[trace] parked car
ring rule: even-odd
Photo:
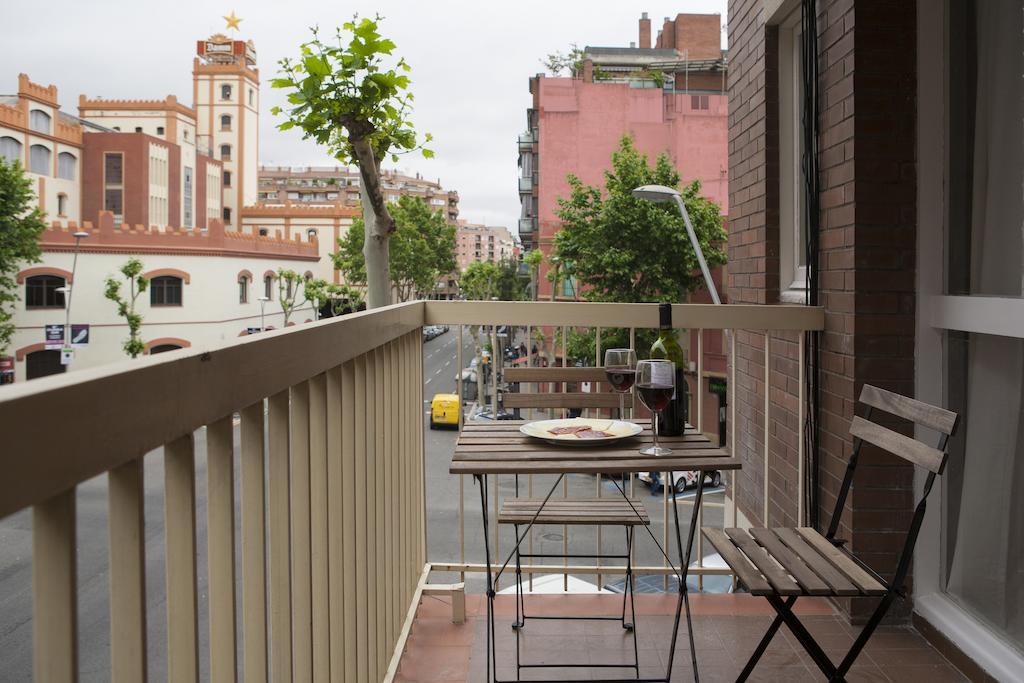
[[[431,325],[423,327],[423,333],[424,341],[429,341],[444,333],[447,329],[446,327]]]
[[[431,402],[430,425],[430,429],[436,429],[440,426],[444,425],[458,427],[459,419],[459,412],[461,409],[461,403],[458,395],[449,393],[439,393],[434,395]]]
[[[672,485],[676,493],[682,493],[688,488],[695,488],[700,475],[699,471],[673,471],[670,475],[673,481]],[[638,479],[648,485],[653,494],[663,487],[661,472],[646,472],[638,474]],[[722,480],[720,471],[706,471],[704,475],[704,486],[709,485],[714,488],[721,486]]]

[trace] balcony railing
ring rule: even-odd
[[[111,674],[114,680],[145,680],[147,672],[147,571],[146,498],[142,480],[144,459],[162,459],[166,583],[168,680],[196,680],[201,649],[208,650],[211,679],[218,680],[241,670],[243,680],[335,677],[340,671],[346,680],[390,680],[430,570],[473,575],[483,569],[482,550],[470,540],[480,526],[464,478],[449,482],[458,489],[458,552],[449,557],[427,557],[427,522],[432,506],[425,493],[423,325],[456,325],[456,368],[468,366],[462,342],[489,325],[492,348],[497,348],[496,325],[525,330],[528,339],[565,337],[569,329],[628,328],[631,341],[638,330],[658,326],[655,304],[622,304],[429,301],[408,303],[257,335],[217,346],[182,350],[10,386],[0,391],[0,469],[0,519],[25,508],[32,508],[33,660],[37,679],[75,681],[78,666],[76,488],[102,473],[108,480]],[[823,329],[822,309],[803,307],[676,305],[674,321],[697,332],[697,377],[704,376],[704,331],[724,329],[731,359],[741,330],[798,332]],[[753,487],[757,475],[742,471],[727,482],[717,508],[722,523],[737,523],[735,486]],[[522,566],[525,573],[615,575],[622,568],[562,564]],[[197,519],[196,454],[205,454],[206,519]],[[664,565],[638,563],[635,573],[669,576]],[[700,545],[694,575],[726,574],[728,570],[703,566]],[[512,488],[495,476],[495,506]],[[199,604],[208,604],[209,630],[199,628]],[[207,568],[205,603],[200,603],[199,566]],[[697,391],[695,410],[698,425],[708,407]],[[802,367],[804,342],[795,340],[793,358]],[[728,368],[730,394],[736,385],[736,362]],[[236,524],[240,524],[240,556],[234,556]],[[236,624],[236,583],[240,583],[240,621]],[[765,438],[773,421],[766,398]],[[735,425],[736,402],[730,399],[730,423]],[[595,482],[576,483],[593,494]],[[236,480],[241,494],[237,511],[234,490]],[[664,520],[671,503],[664,494]]]
[[[531,174],[533,175],[522,177],[524,176],[519,177],[519,194],[531,194],[535,185],[537,184],[537,178],[536,174]]]
[[[532,147],[537,141],[533,131],[528,131],[518,136],[518,147],[519,151],[530,151]]]
[[[520,218],[518,228],[520,234],[525,233],[531,233],[537,230],[537,219],[534,217],[528,217],[526,218]]]

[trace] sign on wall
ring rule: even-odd
[[[90,332],[90,328],[89,324],[71,324],[71,346],[75,348],[83,348],[89,345]]]
[[[64,337],[64,324],[47,324],[45,327],[45,337],[44,348],[48,350],[59,350],[63,347]]]

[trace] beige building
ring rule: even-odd
[[[360,207],[361,178],[357,169],[345,166],[323,167],[286,167],[260,166],[259,171],[259,202],[265,204],[289,204],[314,205],[337,204],[353,207]],[[399,196],[407,195],[421,198],[435,211],[442,210],[449,222],[455,222],[458,218],[459,195],[455,190],[444,190],[439,180],[434,181],[423,178],[420,174],[410,175],[388,170],[382,171],[381,186],[387,202],[397,202]]]
[[[510,231],[504,227],[494,227],[477,224],[471,224],[464,221],[459,221],[457,234],[456,255],[458,268],[460,272],[464,271],[469,264],[475,261],[497,263],[503,260],[512,260],[518,257],[517,245]]]

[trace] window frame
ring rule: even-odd
[[[53,170],[52,166],[53,162],[53,151],[48,146],[37,143],[32,143],[29,148],[29,172],[38,175],[50,177]],[[38,149],[46,151],[45,171],[36,170],[37,166],[34,156],[34,151]]]
[[[233,94],[233,88],[231,84],[222,83],[220,86],[220,101],[231,101]]]
[[[243,275],[238,278],[239,290],[239,304],[249,304],[248,295],[249,280],[247,276]]]
[[[183,289],[184,283],[181,277],[170,275],[163,275],[152,278],[149,284],[150,296],[150,305],[154,307],[179,307],[183,306]],[[175,287],[169,286],[176,282],[177,297],[177,301],[168,301],[168,291],[174,291]],[[160,292],[161,301],[156,301],[158,292]]]
[[[41,133],[47,135],[52,135],[53,125],[53,117],[46,111],[39,109],[29,109],[29,129],[33,132]],[[44,118],[46,123],[45,127],[38,127],[36,122]]]
[[[66,180],[75,181],[77,174],[77,167],[78,157],[73,153],[66,151],[60,151],[57,156],[57,178]],[[70,174],[65,174],[65,168],[61,161],[67,159],[71,159]]]
[[[225,143],[220,145],[219,149],[220,153],[220,157],[222,161],[232,161],[232,145]]]
[[[268,274],[263,277],[264,283],[264,297],[269,301],[273,301],[273,282],[274,278],[273,275]]]
[[[57,275],[47,274],[41,274],[25,278],[25,304],[26,310],[63,309],[67,306],[64,292],[56,292],[58,288],[66,286],[66,279]],[[38,296],[42,296],[42,303],[31,303]],[[52,293],[52,303],[49,302],[49,297]]]
[[[778,187],[779,205],[779,297],[781,302],[807,304],[807,271],[804,247],[807,232],[802,163],[803,139],[801,128],[802,91],[800,46],[802,34],[800,9],[798,7],[778,22],[778,91],[779,165]]]
[[[232,131],[233,120],[231,114],[221,114],[220,117],[220,131]]]

